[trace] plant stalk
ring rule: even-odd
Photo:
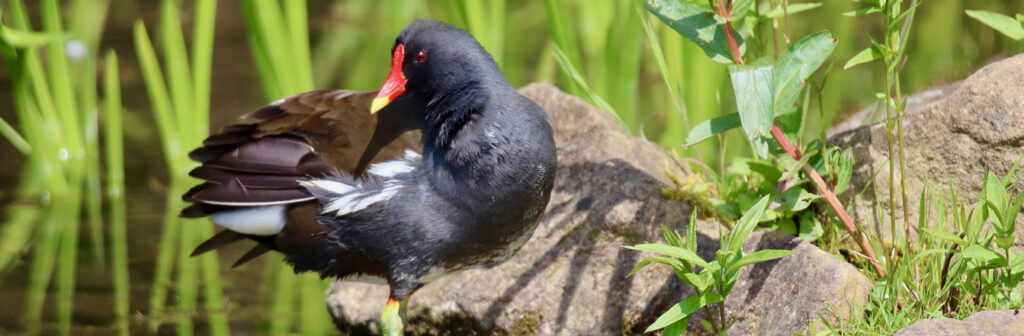
[[[807,164],[800,168],[809,177],[816,188],[835,212],[848,232],[853,236],[871,263],[878,277],[886,277],[886,272],[879,262],[865,235],[856,228],[853,221],[835,194],[817,172]],[[727,21],[724,25],[726,36],[734,62],[738,65],[744,64],[737,45],[731,25],[728,20],[728,10],[722,0],[717,0],[719,15],[727,18]],[[794,159],[799,161],[803,155],[788,140],[777,125],[773,123],[771,133],[776,142]]]

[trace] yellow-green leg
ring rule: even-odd
[[[404,325],[403,321],[405,317],[405,308],[407,301],[407,297],[400,301],[390,297],[381,315],[382,334],[385,336],[400,336],[404,334]]]

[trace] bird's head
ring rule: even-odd
[[[459,28],[437,21],[420,19],[409,24],[398,36],[392,49],[391,71],[372,104],[370,113],[375,113],[400,97],[407,95],[415,96],[426,102],[436,99],[437,95],[446,93],[471,84],[485,85],[489,81],[496,81],[501,84],[508,85],[493,59],[469,33]]]

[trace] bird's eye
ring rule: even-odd
[[[425,62],[427,57],[426,53],[422,51],[421,51],[417,53],[415,57],[415,61],[419,63]]]

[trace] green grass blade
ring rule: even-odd
[[[580,50],[576,43],[576,35],[572,25],[572,20],[568,13],[569,12],[567,2],[558,0],[544,0],[545,9],[547,13],[549,28],[556,47],[562,51],[555,54],[563,53],[565,57],[560,57],[560,63],[564,63],[574,65],[582,65],[582,60]],[[567,92],[573,95],[579,96],[584,92],[575,77],[568,70],[563,64],[561,75],[562,88]]]
[[[666,148],[672,148],[682,143],[685,136],[686,129],[689,129],[689,119],[686,112],[684,104],[678,91],[678,86],[673,85],[672,74],[668,67],[659,37],[651,23],[647,12],[643,9],[642,1],[639,0],[634,2],[635,11],[640,17],[645,36],[652,49],[652,53],[655,58],[659,71],[676,113],[672,114],[666,113],[666,127],[658,141],[660,145]]]
[[[161,18],[158,31],[162,45],[163,58],[173,113],[177,125],[180,139],[196,139],[195,127],[192,127],[192,114],[196,107],[194,95],[193,84],[184,38],[180,26],[180,20],[177,14],[178,10],[174,0],[163,0],[161,8]],[[179,167],[176,161],[171,161],[172,165]],[[181,173],[172,171],[172,175]]]
[[[114,289],[114,299],[115,325],[120,335],[129,335],[130,284],[128,261],[125,194],[124,155],[119,72],[116,53],[111,50],[106,53],[104,72],[104,133],[107,174],[107,196],[109,200],[109,214],[111,245],[112,273]]]
[[[192,41],[192,51],[191,60],[193,68],[193,83],[195,106],[189,119],[194,123],[189,126],[201,131],[198,137],[184,140],[193,143],[190,148],[199,144],[200,138],[207,135],[209,127],[210,92],[212,69],[212,60],[214,41],[214,34],[217,0],[200,0],[195,2],[195,20]]]
[[[634,134],[638,133],[638,118],[636,111],[639,81],[641,69],[642,45],[642,23],[638,14],[630,15],[630,8],[631,4],[627,1],[617,2],[616,12],[626,14],[615,16],[607,32],[608,39],[607,46],[616,46],[612,48],[604,48],[604,85],[605,91],[603,95],[614,109],[627,128]],[[629,52],[623,52],[623,50],[636,50]]]
[[[310,57],[309,35],[307,25],[307,12],[306,1],[286,0],[283,2],[286,22],[289,35],[288,40],[291,45],[288,64],[291,66],[291,73],[295,78],[294,85],[296,85],[294,89],[300,92],[312,90],[313,80],[312,69]]]
[[[24,137],[15,130],[7,121],[0,117],[0,132],[12,145],[16,149],[23,154],[27,155],[31,153],[32,149],[30,144],[26,141]]]
[[[569,74],[570,78],[576,83],[587,96],[592,104],[596,105],[600,109],[601,109],[615,117],[620,123],[625,124],[613,107],[599,95],[590,88],[586,81],[569,59],[569,56],[567,55],[556,45],[553,50],[562,69]]]
[[[178,126],[173,114],[173,106],[153,46],[150,40],[144,24],[139,20],[134,27],[134,42],[140,66],[156,121],[164,151],[164,156],[167,162],[173,162],[175,158],[180,157],[183,150],[178,142],[173,140],[172,135],[178,134]]]

